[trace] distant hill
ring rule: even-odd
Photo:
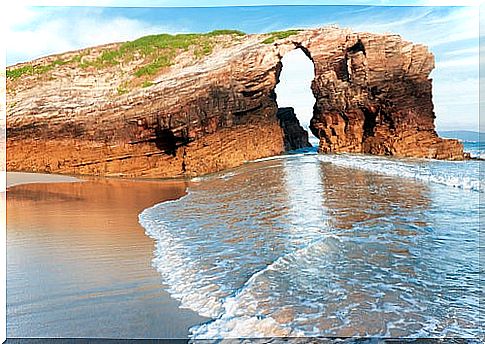
[[[440,131],[438,132],[441,137],[448,138],[455,138],[464,141],[478,141],[485,142],[485,133],[481,132],[470,131],[462,130],[455,130],[453,131]]]

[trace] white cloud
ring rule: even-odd
[[[84,9],[73,16],[61,15],[53,15],[59,9],[44,9],[41,16],[39,11],[34,8],[20,8],[21,12],[12,19],[9,23],[6,45],[7,51],[7,65],[13,62],[26,61],[50,54],[63,52],[107,43],[123,41],[134,39],[144,35],[165,32],[175,32],[174,28],[153,25],[139,20],[120,17],[113,17],[109,18],[102,16],[100,9]],[[16,16],[25,14],[28,20],[21,19]],[[33,24],[26,26],[25,23],[29,21]]]
[[[454,79],[450,77],[444,72],[438,75],[434,80],[433,85],[433,99],[435,106],[435,112],[437,117],[436,122],[437,127],[441,130],[453,129],[477,130],[479,115],[479,84],[478,71],[476,76],[462,79]]]
[[[446,56],[468,55],[469,54],[478,55],[481,49],[480,50],[478,46],[476,47],[472,47],[468,48],[460,49],[455,50],[446,52],[445,53]]]
[[[474,67],[478,69],[479,60],[479,56],[475,54],[475,56],[462,57],[462,58],[447,60],[441,61],[436,63],[436,68],[439,69],[453,67]]]
[[[457,43],[461,41],[479,38],[479,12],[477,7],[460,7],[455,8],[445,15],[438,13],[432,9],[415,8],[414,10],[405,11],[406,17],[399,20],[383,15],[379,12],[375,12],[370,9],[367,20],[361,20],[351,26],[352,30],[381,33],[397,33],[407,39],[417,43],[423,43],[430,47],[436,47],[443,44]]]
[[[433,90],[435,95],[434,98],[439,98],[439,105],[445,106],[462,104],[476,104],[479,100],[479,81],[478,77],[474,77],[461,80],[442,80],[438,83],[434,83]]]
[[[27,6],[21,1],[10,2],[6,11],[10,14],[4,17],[7,28],[12,28],[24,24],[31,22],[40,16],[40,13],[31,7]]]

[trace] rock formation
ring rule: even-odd
[[[278,108],[277,117],[283,130],[284,140],[284,149],[287,151],[295,150],[301,148],[307,147],[311,147],[308,137],[308,132],[301,126],[299,121],[295,113],[293,108],[289,107],[282,108]]]
[[[315,64],[315,78],[311,87],[316,99],[310,130],[320,139],[319,152],[358,152],[383,155],[408,156],[444,159],[463,159],[463,147],[458,141],[441,139],[435,132],[430,73],[434,66],[434,59],[426,47],[407,42],[399,36],[358,33],[336,28],[317,29],[258,35],[246,35],[222,32],[206,36],[177,39],[170,49],[163,45],[136,45],[137,41],[120,44],[112,44],[43,58],[7,68],[7,170],[136,177],[169,177],[201,175],[237,166],[249,160],[279,154],[285,150],[307,146],[308,140],[290,110],[278,110],[274,91],[282,68],[281,59],[286,52],[300,47]],[[156,41],[157,36],[150,36],[143,43]]]

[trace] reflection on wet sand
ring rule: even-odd
[[[409,225],[411,220],[417,226],[426,226],[423,212],[427,210],[431,202],[428,195],[429,191],[427,185],[423,183],[417,183],[411,180],[401,179],[353,169],[339,167],[329,164],[325,164],[326,173],[322,176],[323,192],[322,202],[324,207],[328,209],[331,216],[332,226],[342,229],[351,229],[360,223],[369,223],[390,219],[394,222],[400,220]],[[404,230],[403,234],[411,234]],[[395,230],[403,230],[401,227]]]
[[[260,162],[199,179],[190,186],[189,194],[176,202],[165,202],[144,210],[138,219],[155,242],[154,263],[172,296],[181,301],[181,305],[215,320],[190,328],[194,338],[289,335],[322,336],[462,337],[476,335],[479,322],[477,246],[478,193],[347,168],[321,162],[318,155],[301,155]],[[193,313],[176,310],[176,304],[160,291],[160,280],[150,265],[154,243],[146,237],[137,222],[137,213],[164,198],[175,198],[185,193],[183,183],[165,184],[104,180],[74,184],[23,186],[9,190],[8,272],[9,332],[35,335],[42,332],[84,335],[136,335],[172,337],[187,333],[187,327],[204,321]]]
[[[204,320],[192,312],[178,309],[178,304],[163,291],[159,275],[151,265],[153,242],[144,233],[138,222],[138,215],[143,209],[161,201],[176,199],[184,195],[186,186],[184,182],[129,181],[112,179],[90,179],[79,183],[29,184],[12,187],[7,194],[7,332],[10,337],[22,336],[49,337],[145,337],[169,338],[186,337],[189,327]]]
[[[322,174],[322,205],[327,211],[329,228],[341,241],[333,250],[331,245],[321,252],[321,260],[333,263],[325,265],[326,279],[335,282],[345,290],[345,300],[326,300],[326,314],[317,325],[324,334],[342,336],[362,336],[375,334],[396,337],[408,336],[412,333],[428,337],[430,332],[455,336],[459,333],[472,333],[476,321],[477,281],[470,280],[459,284],[447,278],[454,268],[472,274],[477,251],[472,243],[477,239],[471,236],[469,241],[472,245],[455,246],[454,241],[477,227],[472,218],[464,219],[456,210],[446,212],[442,209],[456,209],[456,200],[461,191],[448,189],[404,179],[324,164]],[[464,312],[462,303],[450,300],[461,300],[466,294],[472,305]],[[337,324],[329,325],[329,318],[340,319],[344,316],[347,325]],[[475,194],[469,194],[470,204],[474,203]],[[444,242],[448,242],[444,251]],[[457,322],[463,329],[458,329]]]

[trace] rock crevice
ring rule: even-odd
[[[299,121],[295,113],[293,108],[289,107],[282,108],[278,108],[277,117],[283,130],[284,143],[284,147],[285,151],[297,150],[302,148],[311,147],[308,136],[308,132],[301,126]]]

